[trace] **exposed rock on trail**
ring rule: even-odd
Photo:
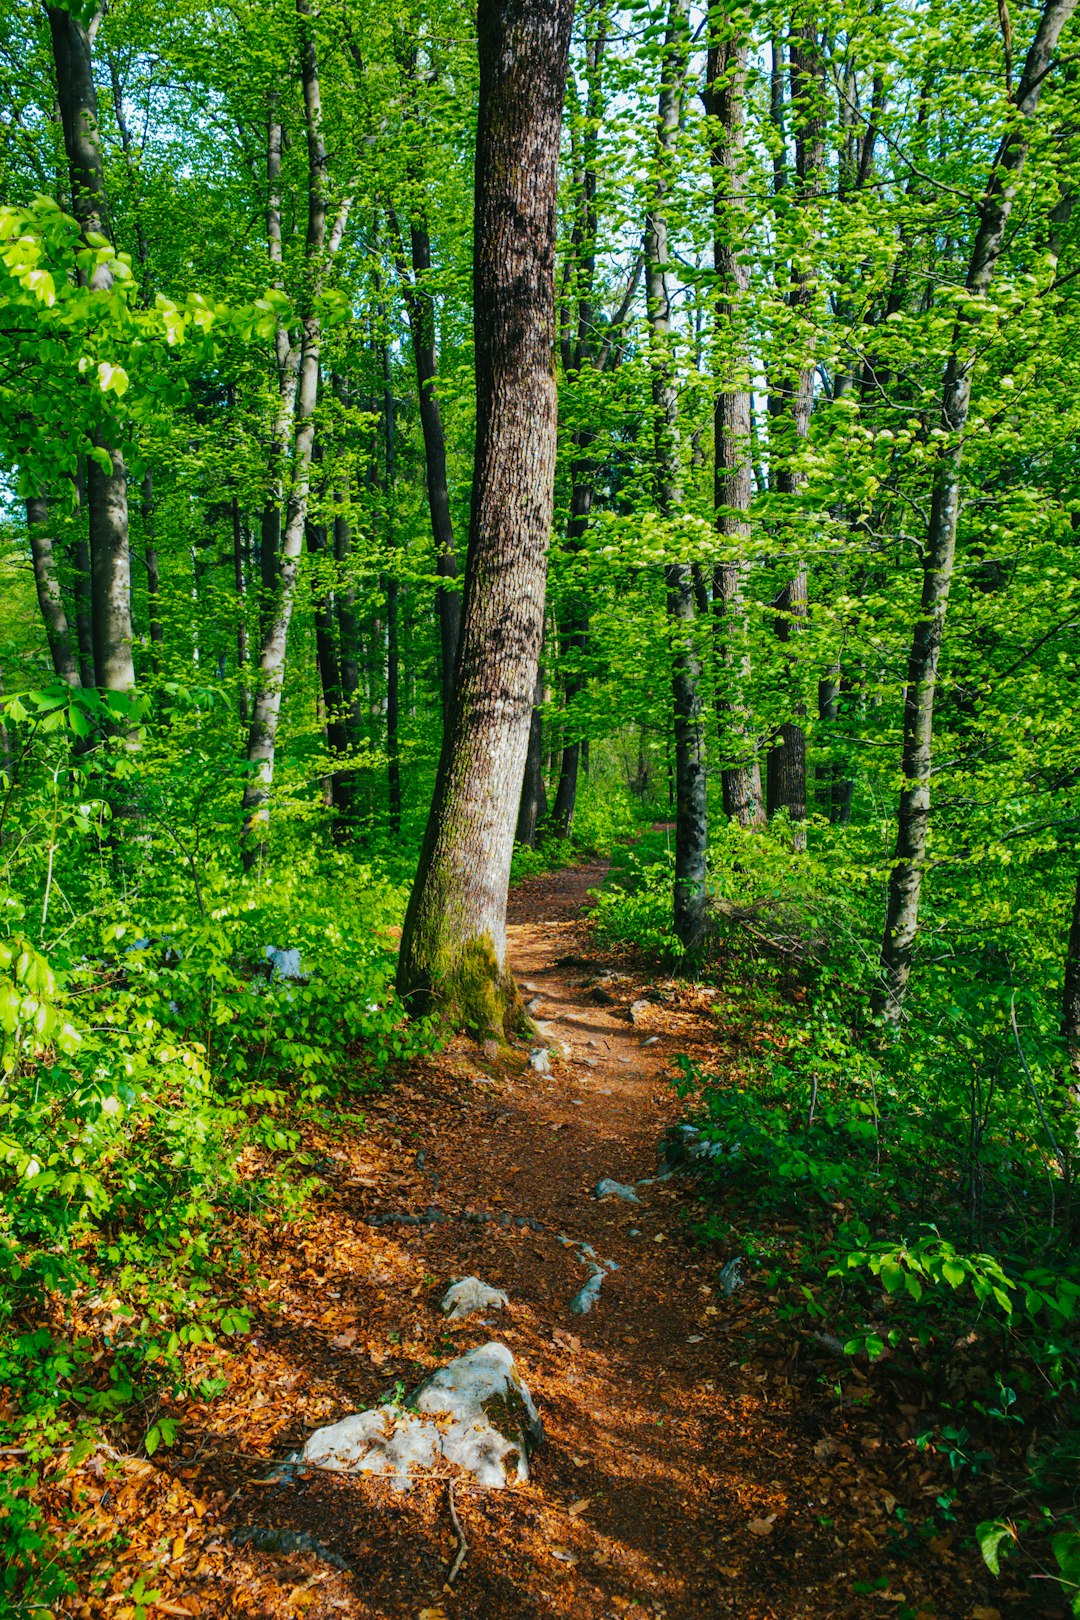
[[[503,1344],[492,1342],[473,1350],[432,1373],[401,1406],[385,1405],[347,1417],[312,1434],[295,1460],[332,1472],[383,1475],[402,1491],[443,1462],[457,1466],[487,1489],[499,1489],[528,1479],[528,1458],[543,1439],[543,1428],[536,1406],[516,1367],[512,1353]]]
[[[271,1285],[247,1294],[255,1332],[228,1361],[228,1392],[185,1422],[180,1449],[152,1461],[170,1491],[199,1490],[213,1506],[200,1525],[204,1543],[230,1550],[172,1564],[170,1595],[203,1620],[239,1613],[272,1620],[415,1620],[425,1609],[451,1620],[714,1620],[864,1620],[888,1612],[966,1620],[975,1606],[1001,1607],[1000,1592],[957,1540],[915,1559],[892,1551],[897,1507],[916,1515],[942,1488],[915,1445],[918,1415],[904,1432],[868,1404],[869,1379],[784,1320],[766,1269],[744,1259],[737,1207],[719,1209],[731,1226],[711,1249],[686,1241],[686,1226],[718,1212],[696,1202],[707,1139],[675,1128],[682,1106],[664,1076],[676,1052],[719,1070],[729,1062],[707,988],[670,983],[653,1003],[647,974],[625,960],[605,965],[581,917],[588,893],[605,875],[601,865],[536,877],[511,895],[509,953],[566,1054],[544,1074],[462,1039],[365,1099],[356,1130],[344,1108],[304,1143],[322,1166],[322,1192],[301,1220],[253,1229],[251,1262]],[[531,1396],[490,1415],[512,1489],[484,1490],[464,1455],[451,1462],[444,1437],[464,1418],[444,1377],[470,1355],[494,1350],[479,1316],[451,1319],[436,1308],[449,1279],[476,1279],[514,1302],[498,1319],[501,1355],[514,1363]],[[392,1432],[410,1433],[420,1475],[404,1493],[388,1475],[273,1465],[345,1414],[365,1416],[368,1453]],[[618,999],[599,1006],[581,976],[611,966]],[[654,1179],[665,1140],[684,1173]],[[600,1182],[616,1179],[642,1198],[595,1197]],[[652,1047],[624,1010],[645,999]],[[568,1303],[587,1289],[601,1296],[588,1314],[571,1314]],[[543,1417],[545,1444],[528,1459],[536,1416]],[[448,1594],[443,1588],[464,1540],[469,1549]],[[234,1547],[231,1530],[255,1524],[260,1535]],[[827,1466],[814,1451],[824,1433],[837,1447]],[[407,1390],[421,1409],[398,1431]],[[798,1230],[777,1228],[777,1245],[797,1244]],[[191,1516],[169,1534],[199,1535]]]

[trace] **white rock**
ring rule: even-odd
[[[439,1450],[439,1437],[436,1427],[417,1414],[395,1406],[384,1406],[347,1417],[312,1434],[303,1447],[299,1460],[333,1471],[397,1476],[403,1484],[413,1468],[428,1471],[434,1466]]]
[[[617,1197],[626,1202],[640,1205],[641,1201],[632,1187],[618,1182],[611,1178],[604,1177],[597,1183],[594,1196],[599,1200],[612,1196]]]
[[[529,1058],[529,1065],[536,1072],[543,1074],[551,1074],[551,1068],[549,1052],[546,1048],[540,1047],[531,1052]]]
[[[386,1405],[348,1417],[315,1432],[293,1460],[336,1471],[382,1475],[407,1490],[412,1470],[429,1473],[442,1458],[463,1468],[486,1488],[502,1488],[512,1480],[528,1480],[528,1457],[543,1438],[543,1427],[532,1397],[521,1379],[508,1347],[493,1341],[438,1369],[413,1392],[404,1407]]]
[[[455,1281],[447,1290],[440,1302],[440,1310],[452,1320],[460,1320],[480,1311],[508,1307],[509,1299],[505,1293],[486,1284],[475,1277],[470,1276]]]
[[[282,980],[297,980],[302,978],[301,962],[299,949],[280,949],[274,946],[264,947],[264,956],[271,964],[271,982],[278,982]]]
[[[461,1356],[423,1381],[408,1402],[420,1412],[452,1420],[440,1433],[443,1456],[472,1473],[479,1483],[490,1488],[504,1487],[510,1479],[528,1480],[528,1457],[543,1438],[543,1427],[532,1397],[521,1379],[509,1348],[494,1341]]]

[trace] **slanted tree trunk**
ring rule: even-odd
[[[696,610],[692,564],[677,562],[666,565],[667,602],[672,635],[672,677],[675,741],[674,787],[676,823],[674,929],[689,957],[699,954],[704,941],[706,919],[707,841],[706,752],[701,699],[701,669],[696,642]],[[678,437],[678,397],[673,348],[671,301],[667,278],[669,255],[666,209],[680,121],[688,35],[688,0],[670,0],[658,107],[656,169],[645,233],[647,301],[655,433],[655,480],[657,508],[662,517],[676,516],[681,500]]]
[[[94,669],[97,683],[106,691],[129,692],[135,685],[131,625],[129,524],[126,468],[120,450],[100,433],[94,441],[102,459],[88,458],[86,482],[90,537],[90,584]],[[48,13],[60,109],[72,194],[72,210],[85,240],[94,234],[108,235],[106,194],[89,37],[81,21],[70,10],[50,6]],[[92,291],[109,291],[114,279],[108,262],[95,264],[88,280]],[[137,733],[129,733],[129,745],[137,743]]]
[[[405,918],[398,970],[398,990],[415,1011],[440,1010],[478,1032],[498,1035],[525,1014],[505,960],[506,897],[542,632],[556,452],[556,391],[552,365],[558,157],[573,0],[478,0],[480,78],[474,217],[474,319],[476,348],[477,418],[473,496],[457,681],[417,876]]]
[[[714,501],[717,531],[726,540],[744,544],[750,537],[749,514],[752,496],[752,379],[755,367],[749,349],[745,304],[749,288],[745,110],[748,19],[715,4],[710,11],[711,37],[707,60],[706,104],[714,123],[711,150],[714,222],[714,262],[718,291],[716,307],[717,347],[727,374],[716,395],[714,411]],[[722,767],[723,811],[747,828],[761,824],[765,818],[759,767],[743,689],[750,672],[744,594],[746,563],[737,560],[718,564],[713,575],[714,611],[719,657],[717,703],[721,748],[737,762]]]
[[[306,526],[320,369],[321,325],[317,302],[329,263],[339,247],[349,213],[348,198],[342,202],[328,237],[327,228],[327,154],[322,130],[321,97],[314,37],[309,24],[310,0],[295,0],[301,35],[301,68],[308,153],[308,215],[306,245],[308,269],[308,303],[303,315],[294,421],[292,473],[282,541],[279,576],[272,607],[266,619],[246,754],[250,772],[243,796],[242,860],[248,871],[263,857],[269,822],[269,804],[286,661],[286,650]]]
[[[73,647],[49,525],[47,498],[41,496],[28,498],[26,502],[28,529],[37,597],[46,631],[54,672],[61,681],[75,689],[82,685],[77,659]]]
[[[1012,101],[1014,114],[999,147],[983,200],[965,285],[974,296],[958,315],[943,384],[941,426],[946,435],[935,470],[923,570],[920,616],[915,625],[905,690],[901,792],[881,954],[881,980],[873,999],[874,1011],[895,1025],[902,1017],[918,929],[919,905],[929,828],[931,760],[936,679],[955,557],[964,432],[968,417],[981,318],[979,301],[989,290],[1001,255],[1018,182],[1026,160],[1039,99],[1062,30],[1078,0],[1047,0]]]
[[[538,666],[526,759],[515,838],[518,843],[531,847],[536,845],[537,831],[547,814],[547,799],[544,775],[542,709],[544,693],[543,672]]]

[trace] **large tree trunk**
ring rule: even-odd
[[[458,676],[419,867],[404,924],[397,988],[415,1011],[439,1009],[480,1033],[501,1035],[510,1019],[522,1017],[520,999],[505,964],[506,897],[542,632],[556,449],[556,390],[553,372],[555,248],[558,157],[573,0],[480,0],[478,15],[480,82],[474,220],[474,296],[477,391],[477,437]]]
[[[715,4],[710,14],[711,39],[707,60],[707,108],[714,121],[711,155],[714,221],[714,267],[717,279],[716,326],[727,374],[717,392],[714,410],[714,501],[717,531],[726,540],[744,543],[750,538],[749,514],[752,495],[752,380],[754,372],[744,308],[749,288],[745,112],[748,21]],[[720,563],[713,573],[714,608],[719,658],[717,703],[721,748],[737,762],[722,767],[723,808],[745,828],[761,824],[765,818],[759,767],[743,689],[750,672],[744,594],[746,562]]]
[[[665,567],[669,619],[672,632],[672,682],[674,706],[676,847],[675,851],[674,930],[689,957],[697,955],[703,945],[706,921],[707,839],[706,756],[701,699],[701,670],[696,641],[696,609],[692,565],[678,561]],[[673,325],[667,276],[669,256],[666,206],[681,114],[682,88],[688,42],[688,0],[670,0],[658,111],[656,177],[645,229],[647,294],[655,435],[655,478],[657,509],[664,518],[676,515],[680,504],[678,430],[678,396],[673,349]]]
[[[92,606],[94,663],[97,683],[107,691],[129,692],[135,685],[130,598],[130,563],[127,479],[123,455],[105,436],[94,440],[109,462],[109,470],[90,457],[86,479],[90,532],[90,590]],[[84,26],[70,10],[50,6],[48,14],[72,196],[72,210],[85,239],[96,233],[108,234],[106,194],[89,37]],[[89,282],[91,290],[108,291],[114,283],[108,263],[94,266]],[[128,741],[134,744],[138,737],[132,732]]]
[[[901,1020],[918,929],[919,900],[927,847],[935,686],[955,556],[960,496],[963,438],[970,407],[972,380],[980,322],[979,301],[990,288],[1003,247],[1018,182],[1026,160],[1040,95],[1062,29],[1078,0],[1047,0],[1013,100],[1016,115],[1002,140],[980,210],[980,218],[965,284],[974,297],[958,317],[944,379],[941,426],[947,436],[935,472],[923,567],[920,615],[914,630],[905,692],[901,788],[893,866],[890,877],[881,957],[882,979],[873,999],[874,1010],[893,1025]]]
[[[263,857],[269,821],[269,804],[286,661],[286,650],[306,525],[320,368],[321,324],[316,310],[326,271],[344,232],[349,206],[343,202],[328,241],[326,190],[327,157],[322,128],[320,87],[314,39],[309,24],[310,0],[295,0],[301,28],[301,65],[308,152],[308,214],[306,251],[309,274],[309,302],[302,324],[294,421],[292,473],[281,552],[281,563],[275,598],[265,626],[246,757],[250,772],[243,798],[242,860],[248,871]]]
[[[75,689],[82,685],[78,664],[72,644],[52,538],[49,531],[47,499],[43,497],[29,497],[26,502],[28,529],[37,597],[45,628],[55,675],[67,685]]]

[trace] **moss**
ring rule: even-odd
[[[492,1427],[509,1443],[519,1445],[523,1438],[529,1436],[530,1426],[529,1413],[522,1396],[516,1388],[509,1386],[505,1391],[493,1395],[482,1403],[482,1409]]]
[[[424,982],[411,987],[408,997],[411,1011],[423,1015],[436,1012],[448,1022],[463,1028],[480,1042],[493,1037],[502,1044],[511,1033],[529,1033],[531,1024],[513,975],[499,967],[490,936],[486,933],[462,943],[445,944],[439,949]]]

